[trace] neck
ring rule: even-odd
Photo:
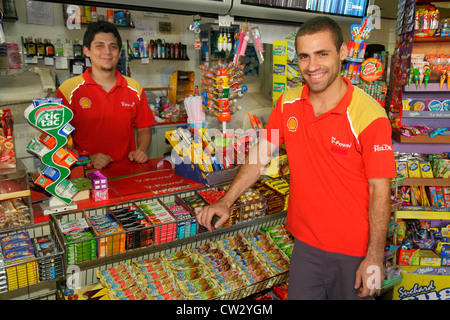
[[[331,85],[324,90],[320,92],[309,92],[309,101],[313,107],[315,115],[318,116],[331,110],[336,106],[346,93],[347,89],[347,84],[339,75]]]
[[[102,86],[105,91],[109,92],[110,89],[116,84],[117,78],[116,74],[115,69],[109,70],[104,70],[91,68],[90,74],[93,80],[98,84]]]

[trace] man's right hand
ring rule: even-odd
[[[112,162],[112,158],[108,155],[103,154],[101,153],[97,153],[99,154],[90,155],[90,158],[95,169],[101,169],[105,167],[111,163]]]
[[[229,219],[230,215],[230,207],[223,201],[219,200],[219,201],[213,204],[207,206],[195,208],[195,212],[198,223],[206,228],[210,231],[218,228]],[[213,227],[211,224],[211,222],[214,215],[217,215],[219,218]]]

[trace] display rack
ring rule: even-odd
[[[0,266],[0,273],[4,273],[8,274],[7,281],[8,285],[0,294],[0,300],[5,300],[21,298],[28,299],[50,299],[56,295],[56,287],[55,283],[63,279],[63,273],[56,273],[46,278],[39,277],[39,267],[49,260],[57,261],[59,258],[62,263],[62,258],[64,253],[61,245],[53,235],[49,223],[39,223],[34,225],[7,231],[1,234],[2,237],[22,232],[28,232],[31,239],[46,236],[52,237],[56,246],[56,250],[51,254],[45,256],[37,257],[24,261],[20,261],[10,264]],[[24,274],[29,274],[29,272],[36,273],[36,277],[24,276]]]

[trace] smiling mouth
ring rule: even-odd
[[[309,74],[310,79],[313,81],[319,81],[324,78],[325,74],[326,73],[321,73],[317,74]]]

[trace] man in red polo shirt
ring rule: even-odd
[[[88,153],[93,164],[96,169],[101,169],[113,161],[118,162],[127,159],[141,163],[148,161],[147,151],[151,142],[151,127],[155,122],[153,115],[148,105],[144,90],[136,80],[121,75],[116,67],[120,57],[122,44],[121,38],[115,26],[106,22],[90,23],[84,36],[83,43],[83,49],[85,56],[90,58],[92,67],[87,69],[83,74],[67,80],[57,89],[57,97],[63,98],[63,104],[70,108],[74,115],[71,123],[75,129],[72,135],[74,151],[79,152],[84,151]]]
[[[242,165],[229,190],[221,200],[213,205],[198,209],[197,216],[199,223],[212,230],[211,221],[214,215],[220,217],[214,226],[218,227],[228,219],[230,207],[240,194],[258,179],[277,147],[284,142],[289,161],[290,173],[290,193],[286,226],[296,239],[290,265],[288,299],[349,299],[372,298],[384,277],[383,267],[384,251],[390,217],[390,181],[396,175],[390,123],[383,108],[373,99],[346,79],[340,77],[341,64],[349,52],[344,42],[341,29],[334,21],[326,17],[318,17],[306,22],[300,28],[296,37],[296,47],[300,70],[307,85],[288,90],[280,97],[256,148],[252,149],[248,159],[259,159]]]

